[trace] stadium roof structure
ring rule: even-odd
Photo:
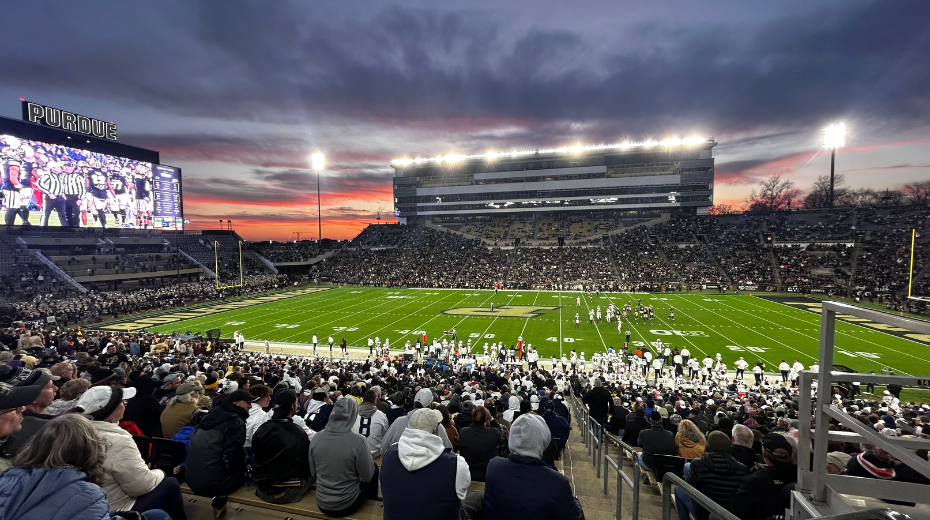
[[[508,152],[499,152],[491,151],[484,154],[465,155],[455,154],[425,158],[401,158],[392,160],[391,163],[396,167],[404,167],[414,164],[435,163],[467,161],[483,159],[491,160],[519,158],[528,156],[549,155],[572,153],[595,152],[618,150],[627,150],[636,148],[643,149],[672,148],[697,146],[707,143],[713,142],[713,138],[708,138],[693,136],[685,138],[670,138],[659,141],[655,140],[649,140],[634,142],[625,141],[620,143],[592,145],[576,145],[565,147],[534,149],[515,150]]]

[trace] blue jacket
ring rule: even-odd
[[[557,442],[560,450],[563,449],[568,439],[570,432],[570,426],[568,421],[553,411],[546,411],[542,416],[548,427],[553,438],[559,438]]]
[[[172,440],[180,442],[184,444],[186,452],[189,452],[191,436],[196,428],[190,425],[188,425],[181,428],[177,434],[172,438]],[[186,467],[186,459],[185,462],[181,464],[182,467]]]
[[[562,474],[546,465],[541,459],[519,456],[512,454],[507,458],[494,458],[489,462],[486,473],[484,520],[512,520],[516,518],[531,518],[535,520],[585,520],[580,502],[573,495],[569,483]]]
[[[108,503],[105,494],[100,487],[85,480],[86,474],[76,469],[67,467],[53,470],[14,468],[0,474],[0,520],[109,520]]]

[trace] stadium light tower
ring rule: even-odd
[[[318,234],[318,241],[321,245],[322,241],[321,212],[320,185],[320,180],[321,172],[324,168],[324,155],[321,153],[314,153],[311,157],[311,168],[316,171],[318,179]]]
[[[842,148],[845,144],[845,124],[841,122],[827,126],[823,131],[824,147],[831,150],[831,165],[830,180],[829,203],[829,208],[832,209],[834,205],[835,152],[837,148]]]

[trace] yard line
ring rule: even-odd
[[[756,334],[764,337],[773,343],[777,343],[803,356],[816,360],[817,358],[788,345],[754,329],[756,328],[751,328],[726,316],[720,314],[697,303],[694,304],[718,316],[734,323],[738,326],[746,329]]]
[[[836,329],[836,333],[882,348],[886,349],[897,354],[913,358],[922,361],[926,361],[926,358],[906,353],[867,339],[855,336],[847,332],[839,331],[839,325]],[[804,319],[799,316],[793,316],[787,313],[775,310],[770,311],[790,318],[805,321]],[[787,329],[793,332],[803,335],[806,337],[816,340],[819,346],[819,336],[810,336],[795,329]],[[802,313],[809,314],[809,312],[782,304],[789,308],[797,310]],[[870,330],[855,324],[848,324],[859,329]],[[753,306],[764,309],[766,308],[755,303],[751,303]],[[882,363],[876,363],[893,369],[895,368]],[[907,375],[912,375],[904,372],[900,372],[896,368],[895,371]],[[875,330],[873,332],[885,334],[883,331]],[[839,323],[849,323],[839,320],[835,320]],[[888,334],[888,336],[899,337]],[[905,340],[910,338],[901,338]],[[779,302],[771,302],[778,304]],[[919,341],[914,343],[920,343]]]
[[[595,321],[594,321],[595,330],[596,330],[602,342],[603,348],[606,353],[607,350],[607,346],[601,334],[597,325],[597,321]],[[590,306],[588,305],[588,301],[582,296],[583,300],[585,303],[586,308],[590,310]],[[595,320],[596,320],[596,316],[595,315]],[[584,295],[584,293],[581,294]]]
[[[482,334],[482,335],[478,337],[479,340],[483,337],[494,324],[500,316],[495,316],[491,323],[485,330]],[[516,296],[516,291],[513,296],[511,298],[506,305],[510,305],[510,304]]]
[[[721,336],[725,339],[732,344],[741,348],[745,348],[740,343],[733,340],[727,336],[721,333],[712,327],[703,322],[692,317],[695,321],[703,327],[705,327],[713,331],[717,334]],[[751,354],[755,355],[761,359],[767,364],[772,363],[767,359],[766,359],[760,355],[756,351]],[[699,304],[694,304],[703,309],[708,310]],[[687,301],[683,296],[679,296],[683,301]],[[688,313],[684,315],[689,316]],[[777,369],[777,365],[773,365],[776,367]],[[672,296],[677,296],[676,294]],[[709,311],[712,312],[714,311]],[[713,313],[716,314],[718,313]],[[753,329],[748,329],[751,330]]]
[[[524,324],[524,326],[522,330],[521,329],[520,337],[522,337],[528,323],[531,318],[527,318]],[[536,304],[540,291],[536,291],[536,294],[534,298],[533,305],[534,307]]]
[[[693,342],[686,336],[680,336],[703,355],[707,355],[705,351],[703,350]],[[670,325],[664,320],[658,317],[658,315],[654,314],[665,326],[669,327]],[[672,327],[666,330],[676,330]],[[662,301],[661,299],[657,301]],[[657,298],[652,298],[655,299]]]
[[[441,315],[437,313],[431,317],[431,318],[411,331],[416,330],[425,330],[426,325]],[[472,296],[473,292],[472,289],[465,293],[464,297],[457,302],[453,304],[457,306]],[[388,325],[389,326],[415,315],[415,313],[411,313],[395,321]],[[450,290],[449,294],[432,303],[432,306],[448,297],[456,294],[456,292],[451,292]],[[483,304],[494,295],[489,295],[482,303]],[[456,327],[464,321],[464,318],[459,321]],[[383,329],[388,327],[386,326],[381,328]]]
[[[430,295],[424,293],[420,298],[416,298],[409,300],[404,300],[407,302],[392,308],[385,312],[376,314],[369,318],[360,322],[352,324],[351,327],[356,327],[361,324],[384,315],[394,312],[400,307],[405,307],[416,303]],[[337,319],[331,320],[321,325],[319,325],[315,328],[325,327],[340,320],[345,320],[355,315],[369,312],[373,309],[369,308],[347,315],[340,315]],[[373,308],[379,308],[384,306],[393,304],[395,302],[389,301],[378,305]],[[285,340],[298,335],[302,333],[299,333],[284,339]],[[449,293],[445,298],[455,293]]]
[[[372,310],[391,305],[393,301],[388,301],[383,303],[377,304],[373,307],[366,308],[349,314],[341,314],[339,319],[346,319],[356,315],[370,312]],[[316,319],[323,318],[337,311],[333,310],[324,315],[322,313],[318,315],[309,317],[306,319],[298,321],[294,324],[306,324]],[[326,327],[339,320],[331,320],[324,323],[307,328],[314,329],[325,328],[324,335],[328,336],[330,332]],[[311,334],[316,331],[307,330],[303,330],[292,335],[278,340],[285,341],[298,336]],[[338,310],[345,310],[350,309],[370,303],[370,300],[366,298],[361,302],[351,305],[339,308]],[[405,302],[402,306],[414,303],[416,299]],[[391,312],[390,310],[383,313],[377,315],[379,316]]]
[[[278,300],[280,301],[260,304],[250,307],[222,312],[202,318],[194,318],[164,325],[169,326],[178,325],[184,322],[198,323],[202,319],[206,319],[202,328],[213,328],[217,324],[225,325],[230,318],[229,313],[240,313],[232,321],[241,321],[248,320],[252,316],[258,314],[270,315],[283,312],[277,308],[282,306],[288,300]],[[305,308],[316,306],[320,303],[318,298],[312,298],[305,303],[292,309],[293,312],[298,312]],[[267,322],[262,322],[257,324],[243,327],[237,326],[241,332],[269,326]],[[333,293],[334,298],[340,296],[336,289],[309,294],[302,297],[297,297],[298,300],[303,298],[317,295],[321,296],[325,293]],[[358,297],[334,302],[334,306],[348,301],[355,301],[365,296]],[[350,305],[349,308],[356,306]],[[326,305],[321,308],[330,306]]]

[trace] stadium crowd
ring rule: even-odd
[[[294,503],[313,490],[318,508],[331,517],[349,516],[381,492],[384,518],[528,518],[581,519],[585,515],[566,478],[553,468],[571,433],[570,398],[578,398],[601,426],[628,444],[642,448],[638,464],[649,471],[660,454],[687,458],[686,480],[743,520],[762,519],[782,513],[788,502],[783,489],[797,481],[797,419],[811,408],[798,401],[797,376],[803,365],[784,363],[782,378],[763,373],[758,364],[744,380],[748,362],[738,360],[735,375],[718,359],[681,358],[687,351],[641,348],[600,353],[586,360],[583,352],[540,364],[531,347],[523,353],[523,363],[504,364],[488,353],[470,358],[406,350],[407,355],[361,360],[275,355],[233,350],[205,352],[189,341],[146,333],[105,333],[62,328],[0,330],[0,518],[104,518],[108,510],[124,518],[185,519],[179,481],[185,481],[194,493],[208,497],[228,495],[249,483],[258,498],[271,503]],[[930,406],[899,400],[900,387],[874,395],[832,387],[833,402],[866,425],[888,436],[921,436],[930,419]],[[831,442],[827,470],[836,473],[923,483],[930,482],[878,447]],[[139,437],[180,441],[188,452],[174,466],[153,468],[137,445]],[[676,498],[681,519],[706,518],[708,513],[680,493]],[[484,493],[468,492],[471,481],[485,482]]]
[[[193,303],[267,291],[287,286],[288,278],[282,275],[249,275],[244,278],[242,287],[217,289],[215,280],[206,280],[179,284],[137,288],[118,291],[89,291],[85,293],[72,292],[66,296],[62,295],[56,296],[45,291],[39,291],[30,299],[12,303],[15,321],[35,323],[48,323],[53,321],[66,326],[73,323],[90,322],[107,317],[117,317],[155,309],[166,309],[180,307]]]

